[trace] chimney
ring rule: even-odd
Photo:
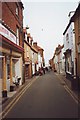
[[[33,45],[36,49],[37,47],[37,42],[34,42]]]

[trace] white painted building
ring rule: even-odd
[[[32,48],[32,52],[31,50],[32,56],[32,75],[34,75],[37,69],[38,63],[38,52],[33,46]]]
[[[62,45],[58,45],[58,47],[56,47],[53,59],[54,69],[55,70],[60,74],[60,73],[64,73],[64,62],[65,64],[64,59],[64,53],[63,55],[64,48],[63,50],[64,46],[65,45],[60,46]]]
[[[74,27],[74,23],[73,22],[71,23],[70,21],[69,23],[65,30],[63,34],[64,36],[63,43],[64,41],[64,48],[65,62],[65,68],[66,76],[73,77],[71,76],[75,76],[76,72],[75,63],[75,40]]]
[[[37,70],[39,70],[39,67],[43,66],[42,65],[42,57],[39,51],[38,52],[38,66]]]

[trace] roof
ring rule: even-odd
[[[72,20],[73,22],[76,15],[80,15],[80,1],[78,5],[78,6],[73,16],[72,15]]]
[[[72,22],[74,22],[74,19],[77,13],[78,14],[79,13],[80,15],[80,2],[74,14],[71,18],[64,32],[63,33],[64,36],[71,23]]]
[[[44,49],[39,46],[37,46],[38,51],[39,50],[43,50],[44,52]]]
[[[33,46],[31,46],[31,48],[34,52],[38,53],[37,49]]]
[[[72,21],[71,21],[71,18],[65,30],[63,33],[64,36],[65,34],[68,29]],[[72,17],[71,17],[72,18]]]
[[[30,43],[28,41],[24,40],[25,43],[30,47],[31,47]]]

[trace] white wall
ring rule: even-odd
[[[36,73],[35,72],[35,65],[36,64],[32,63],[32,74]]]
[[[71,24],[67,30],[64,36],[64,41],[63,39],[64,45],[64,52],[68,49],[73,49],[73,28],[74,30],[73,26],[74,28],[73,23],[71,23]],[[66,38],[67,33],[69,35],[69,39],[67,41]]]
[[[38,53],[38,70],[40,66],[41,67],[42,62],[42,58],[40,53]]]
[[[75,40],[74,27],[74,23],[72,22],[66,32],[64,36],[64,51],[65,53],[67,49],[71,49],[71,63],[73,60],[74,68],[74,75],[76,74],[75,70],[76,72],[75,61]],[[67,32],[69,34],[69,38],[67,42],[66,38]],[[71,64],[72,66],[72,63]]]

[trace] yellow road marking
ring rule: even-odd
[[[3,117],[4,118],[9,112],[13,107],[19,100],[28,88],[35,82],[38,77],[32,81],[24,88],[22,90],[11,102],[5,109],[1,114],[0,112],[0,117],[3,113],[4,114]]]
[[[75,98],[70,91],[67,86],[64,86],[65,90],[69,93],[76,103],[78,104],[78,102]]]
[[[70,94],[74,101],[78,104],[79,102],[77,101],[80,101],[76,99],[78,98],[75,98],[73,94],[72,93],[72,92],[67,85],[62,86],[64,87],[66,91]],[[59,75],[55,74],[58,78],[61,82],[62,80],[57,76]]]
[[[4,119],[5,117],[10,111],[19,100],[25,92],[32,84],[30,84],[20,95],[17,99],[11,106],[3,116]]]

